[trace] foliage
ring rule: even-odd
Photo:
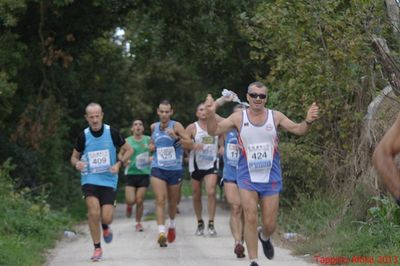
[[[2,222],[0,225],[0,244],[2,251],[0,254],[0,265],[41,265],[44,259],[42,254],[45,248],[49,248],[54,242],[56,236],[62,228],[65,228],[70,225],[70,217],[63,212],[56,212],[50,209],[50,205],[46,202],[47,198],[47,194],[37,194],[33,196],[32,192],[28,187],[17,192],[10,177],[10,172],[16,167],[10,163],[10,159],[0,166],[0,219]]]
[[[355,256],[371,256],[377,261],[380,256],[396,254],[400,251],[400,239],[399,226],[400,210],[393,200],[385,196],[381,197],[374,197],[369,200],[369,207],[365,209],[364,215],[365,219],[361,221],[354,216],[353,209],[348,200],[344,199],[343,195],[324,194],[326,195],[316,195],[313,197],[301,196],[298,202],[289,208],[284,208],[280,215],[279,219],[282,224],[285,231],[296,232],[300,234],[297,240],[295,249],[297,254],[312,254],[322,256],[343,256],[351,259]],[[353,200],[357,200],[356,196]]]
[[[328,1],[300,1],[290,2],[282,0],[263,2],[258,7],[255,16],[242,15],[243,25],[243,32],[249,36],[252,47],[251,58],[256,61],[268,61],[270,71],[267,76],[260,75],[260,79],[264,80],[269,86],[269,105],[277,108],[296,121],[302,121],[311,102],[317,102],[321,111],[321,119],[312,127],[313,131],[304,141],[311,142],[321,156],[322,160],[328,163],[327,168],[335,181],[331,183],[338,186],[352,169],[348,159],[357,146],[363,116],[379,82],[383,82],[375,72],[374,54],[371,45],[372,34],[384,34],[387,25],[382,23],[383,11],[382,3],[378,1],[346,1],[342,0]],[[284,139],[294,139],[291,135]]]
[[[320,192],[322,187],[324,187],[328,182],[323,178],[328,174],[324,172],[325,168],[321,167],[323,163],[320,155],[312,151],[309,146],[303,144],[287,143],[280,143],[280,150],[282,170],[283,180],[283,190],[282,195],[286,203],[294,203],[304,194],[311,196]]]

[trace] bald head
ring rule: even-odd
[[[85,111],[87,115],[88,113],[88,111],[96,110],[100,110],[98,111],[102,112],[102,108],[100,104],[93,102],[91,103],[90,103],[86,106]]]

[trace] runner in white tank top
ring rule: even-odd
[[[218,136],[210,136],[207,131],[205,112],[205,107],[203,103],[197,106],[196,114],[198,121],[191,124],[186,128],[187,133],[190,135],[194,142],[194,149],[190,150],[189,161],[189,170],[191,177],[193,200],[193,205],[197,220],[197,228],[194,234],[200,236],[204,234],[204,222],[202,216],[202,182],[204,180],[208,204],[208,235],[213,236],[217,235],[214,225],[214,220],[216,209],[216,191],[218,167],[217,159],[218,145]]]
[[[279,111],[266,111],[265,106],[267,98],[267,88],[262,82],[255,82],[248,85],[247,98],[250,105],[246,113],[238,112],[219,122],[215,113],[216,105],[210,94],[205,101],[207,120],[207,127],[209,135],[222,135],[235,127],[240,133],[240,139],[246,151],[240,160],[237,179],[239,187],[241,202],[245,215],[245,238],[251,266],[257,266],[257,236],[262,243],[264,255],[271,260],[274,255],[274,249],[269,238],[275,230],[279,206],[279,198],[280,186],[278,179],[281,173],[277,172],[279,164],[279,156],[277,152],[277,140],[275,130],[280,127],[291,133],[298,135],[306,134],[311,123],[318,118],[319,109],[315,102],[311,105],[303,122],[295,123]],[[261,200],[261,216],[262,226],[257,234],[258,211],[257,206]]]

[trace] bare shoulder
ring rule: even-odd
[[[282,112],[276,110],[272,110],[273,112],[273,118],[275,122],[276,126],[279,126],[283,120],[287,118]]]
[[[157,122],[153,123],[152,123],[150,127],[151,131],[153,132],[155,127],[157,123]]]
[[[186,127],[187,132],[188,131],[190,131],[194,129],[195,127],[195,123],[192,123],[190,124]]]

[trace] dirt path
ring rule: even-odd
[[[190,198],[181,202],[179,207],[181,211],[176,220],[177,226],[177,237],[174,243],[169,244],[167,248],[160,248],[156,242],[157,234],[157,228],[154,220],[143,222],[144,232],[134,232],[134,218],[129,219],[125,217],[124,209],[126,205],[120,204],[117,208],[113,224],[114,240],[109,245],[102,242],[103,254],[101,265],[124,266],[129,265],[150,266],[167,266],[171,265],[193,266],[216,265],[226,266],[249,265],[248,257],[241,259],[237,259],[233,252],[233,239],[231,235],[228,222],[229,218],[229,212],[223,208],[218,207],[215,222],[216,229],[218,233],[218,237],[200,236],[194,236],[196,222]],[[93,249],[87,224],[77,227],[77,237],[70,239],[65,238],[59,242],[55,249],[50,252],[46,265],[57,266],[93,265],[90,259]],[[312,265],[301,259],[290,255],[290,250],[275,247],[275,257],[271,262],[263,256],[261,244],[259,242],[259,265],[272,265],[293,266]],[[145,211],[150,212],[154,210],[153,202],[145,202]]]

